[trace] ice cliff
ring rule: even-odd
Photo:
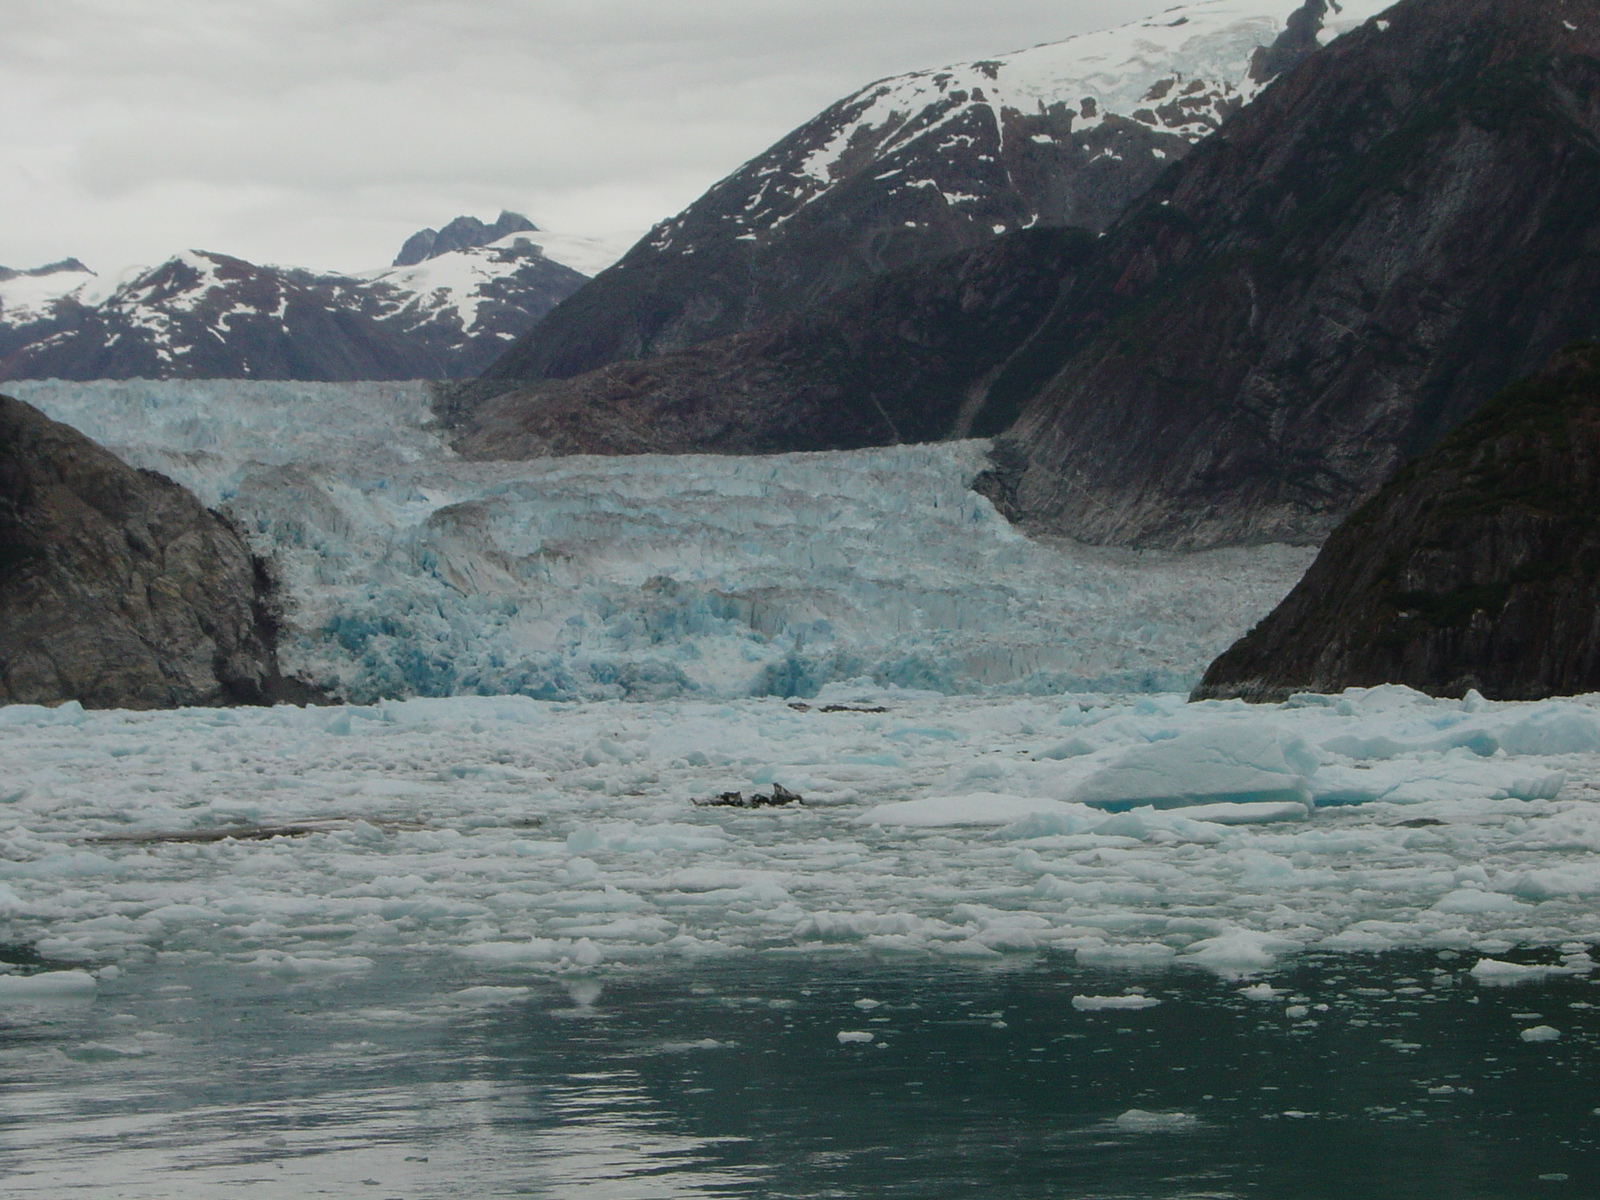
[[[467,463],[455,457],[434,429],[425,385],[201,381],[15,384],[19,395],[140,465],[166,473],[233,518],[281,579],[289,610],[281,647],[285,670],[358,702],[389,696],[517,693],[550,699],[811,695],[830,680],[857,679],[950,693],[1181,689],[1288,590],[1311,557],[1309,551],[1273,546],[1182,555],[1112,551],[1024,538],[967,485],[987,466],[985,442],[760,457],[673,456]]]

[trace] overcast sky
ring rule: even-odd
[[[24,268],[74,254],[102,273],[160,260],[182,248],[210,248],[258,261],[347,270],[387,264],[407,234],[466,212],[489,220],[502,206],[520,210],[545,227],[575,233],[641,229],[681,208],[722,176],[840,96],[884,75],[991,55],[1144,16],[1177,0],[5,0],[1,33],[0,264]]]

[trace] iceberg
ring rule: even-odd
[[[1171,809],[1205,805],[1267,803],[1309,805],[1313,796],[1308,779],[1320,766],[1315,750],[1302,738],[1265,723],[1240,721],[1227,723],[1127,751],[1120,758],[1079,785],[1068,798],[1073,802],[1116,813],[1138,808]]]

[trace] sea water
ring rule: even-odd
[[[220,968],[176,968],[104,983],[95,1001],[11,1012],[0,1041],[0,1161],[7,1196],[226,1197],[710,1197],[1105,1197],[1418,1198],[1594,1195],[1600,1122],[1600,988],[1571,977],[1519,989],[1483,989],[1462,970],[1471,959],[1448,953],[1308,957],[1273,975],[1268,991],[1194,971],[1104,972],[1056,959],[978,968],[841,960],[756,959],[592,977],[493,982],[458,963],[390,961],[358,980],[296,981]],[[1144,1008],[1084,1008],[1074,1002],[1129,990],[1152,1002]],[[1556,1042],[1525,1041],[1520,1034],[1548,1020],[1563,1030]]]

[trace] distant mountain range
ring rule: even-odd
[[[153,268],[138,268],[104,281],[75,258],[24,272],[0,267],[0,378],[280,378],[330,380],[467,377],[481,371],[515,339],[619,252],[604,239],[545,234],[520,214],[505,212],[492,224],[461,216],[440,230],[426,229],[407,240],[394,266],[350,275],[259,265],[213,251],[187,251]]]
[[[1046,227],[1106,228],[1168,168],[1277,76],[1313,50],[1384,8],[1385,0],[1208,0],[1125,26],[988,59],[885,79],[847,96],[727,177],[681,213],[657,226],[616,264],[563,303],[489,370],[492,379],[568,378],[619,360],[649,357],[762,326],[889,270],[982,245],[1009,231]]]

